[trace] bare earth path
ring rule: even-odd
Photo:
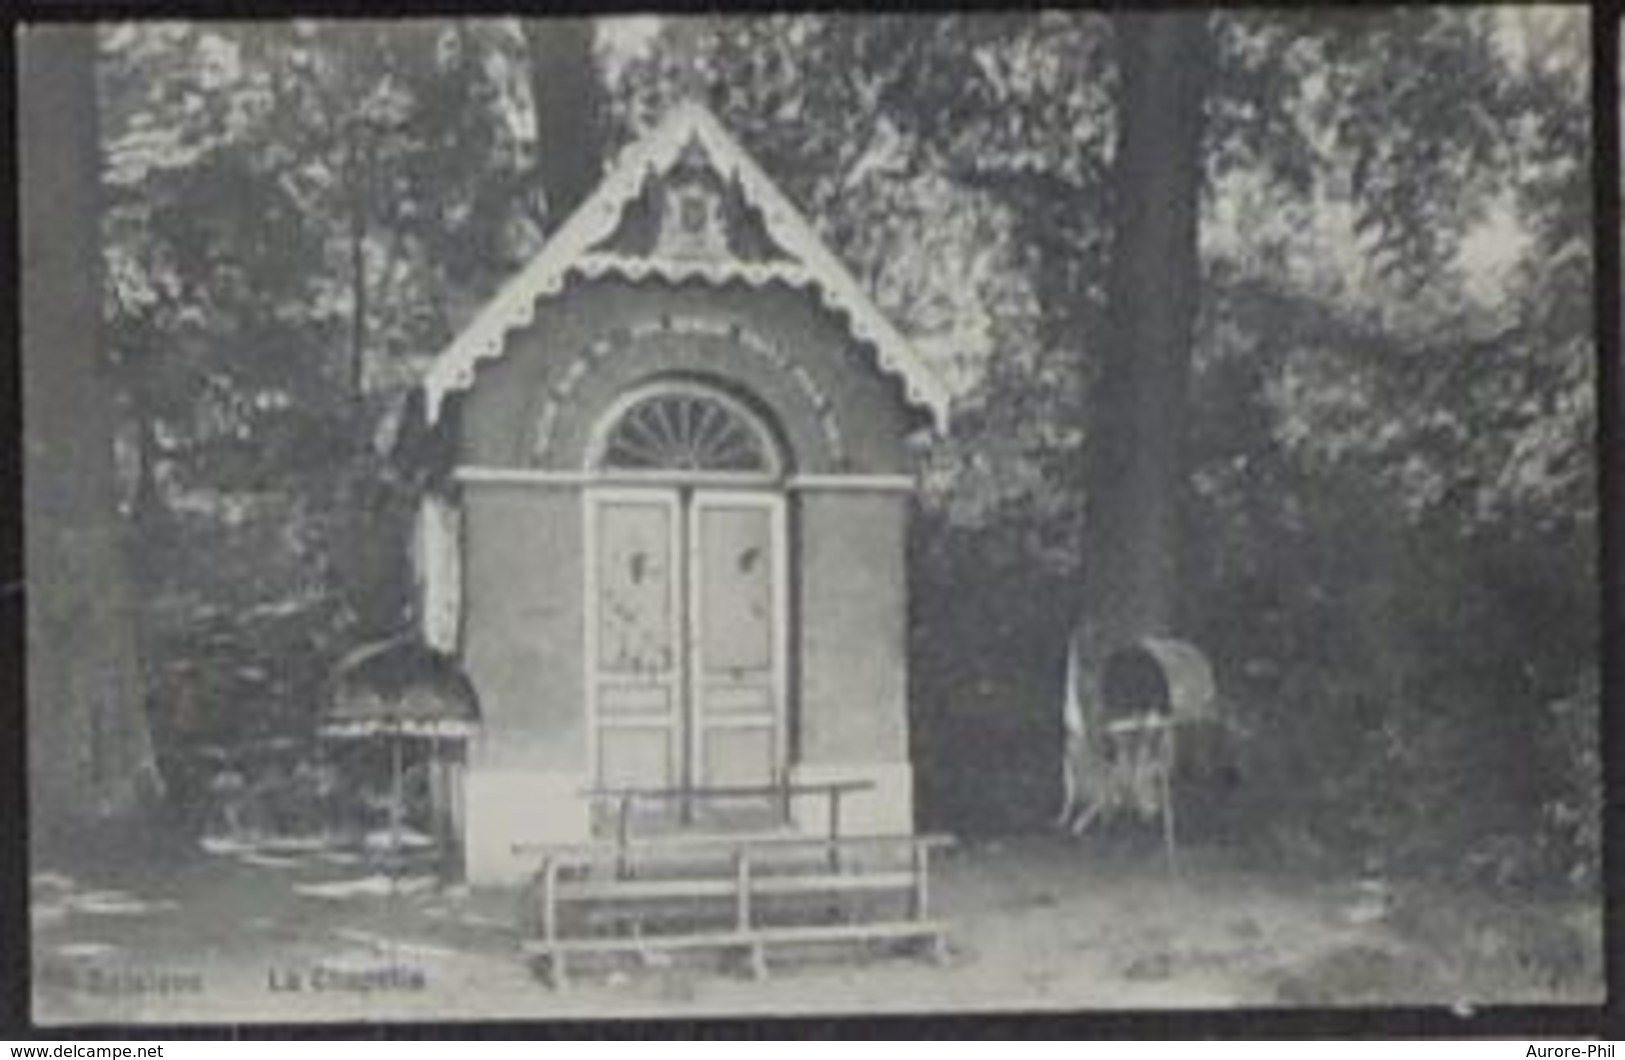
[[[1506,980],[1507,931],[1446,946],[1360,907],[1357,889],[1345,882],[1277,879],[1235,870],[1216,854],[1193,854],[1177,880],[1152,856],[1036,837],[964,846],[943,858],[934,889],[938,911],[953,927],[953,958],[945,968],[908,956],[881,953],[780,963],[765,983],[745,979],[715,962],[608,966],[565,993],[550,992],[532,976],[516,950],[514,894],[368,891],[365,870],[333,850],[264,848],[200,855],[167,868],[99,874],[93,880],[42,865],[34,877],[35,1016],[41,1023],[614,1017],[1227,1006],[1308,1003],[1462,1004],[1473,1001],[1597,1001],[1601,984]],[[1494,966],[1501,978],[1485,980],[1473,972]]]

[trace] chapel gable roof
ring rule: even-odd
[[[898,379],[909,403],[928,412],[939,428],[946,426],[950,400],[947,389],[918,351],[887,319],[796,208],[706,109],[692,102],[675,107],[650,134],[627,147],[605,177],[524,269],[511,279],[431,365],[424,379],[425,410],[432,425],[447,395],[471,387],[479,362],[503,356],[507,334],[532,323],[538,300],[558,295],[568,279],[617,277],[634,282],[650,280],[760,286],[774,283],[813,293],[874,356],[876,369]],[[697,189],[692,203],[680,200],[688,189]]]

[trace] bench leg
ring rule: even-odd
[[[556,950],[548,950],[532,956],[530,960],[531,971],[550,989],[560,992],[567,987],[564,966],[564,954]]]
[[[766,960],[765,947],[760,941],[749,943],[747,951],[747,967],[752,978],[759,981],[767,979],[768,971]]]
[[[548,952],[534,955],[531,960],[532,971],[547,988],[555,991],[559,989],[557,968],[558,956],[557,952]]]
[[[1073,836],[1082,836],[1101,815],[1103,808],[1099,802],[1090,801],[1081,813],[1073,820],[1069,830]]]

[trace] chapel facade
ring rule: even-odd
[[[619,793],[636,792],[636,828],[762,831],[826,828],[818,787],[848,784],[841,827],[849,834],[911,832],[914,823],[908,725],[907,540],[915,483],[911,438],[946,424],[948,394],[915,349],[884,317],[797,210],[705,109],[688,104],[631,147],[548,243],[434,362],[423,385],[426,415],[453,439],[451,488],[427,500],[421,518],[425,634],[459,661],[479,694],[481,725],[468,747],[457,812],[467,874],[473,883],[515,882],[534,866],[523,846],[584,841],[625,823],[606,818]]]

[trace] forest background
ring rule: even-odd
[[[272,806],[299,796],[253,763],[263,747],[308,750],[330,667],[348,651],[413,626],[409,529],[423,477],[397,454],[414,418],[412,388],[430,358],[540,244],[614,154],[676,99],[702,98],[748,147],[955,389],[952,433],[921,449],[925,489],[913,544],[912,727],[925,823],[983,835],[1043,828],[1058,808],[1063,641],[1086,596],[1094,402],[1114,342],[1108,303],[1120,192],[1111,180],[1123,129],[1159,121],[1124,84],[1120,26],[1099,12],[656,19],[122,24],[100,31],[101,232],[106,358],[95,383],[109,394],[119,557],[129,592],[131,674],[151,739],[119,742],[121,754],[155,763],[167,810],[182,827],[203,828],[220,770],[246,773]],[[1263,857],[1596,893],[1601,813],[1587,15],[1575,8],[1409,8],[1352,12],[1227,11],[1206,17],[1198,122],[1188,129],[1200,230],[1189,372],[1166,395],[1167,422],[1186,432],[1177,478],[1172,624],[1212,657],[1230,727],[1186,831]]]

